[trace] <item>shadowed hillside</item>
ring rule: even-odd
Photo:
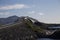
[[[26,24],[23,18],[20,20],[19,20],[14,24],[12,24],[7,26],[7,25],[1,27],[0,30],[0,39],[3,40],[34,40],[38,37],[37,36],[34,31],[33,31],[27,26],[30,26]]]
[[[13,19],[14,20],[12,24],[11,21],[9,24],[1,25],[0,28],[0,40],[35,40],[39,37],[47,37],[53,35],[54,32],[57,32],[54,30],[48,30],[48,27],[53,25],[54,26],[56,25],[54,24],[55,25],[51,24],[47,24],[37,21],[37,20],[30,17],[20,17],[15,20]]]

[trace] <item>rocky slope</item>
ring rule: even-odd
[[[36,40],[37,36],[33,30],[29,27],[29,24],[28,26],[26,22],[28,21],[24,19],[24,17],[21,18],[17,20],[19,21],[15,21],[17,22],[13,24],[3,25],[0,27],[0,40]]]
[[[48,24],[42,23],[38,21],[37,20],[30,17],[17,17],[17,19],[15,20],[14,21],[15,17],[14,18],[13,21],[14,19],[13,23],[11,22],[7,23],[9,24],[1,25],[0,28],[0,40],[37,40],[38,37],[49,37],[54,37],[55,34],[56,36],[57,33],[54,34],[54,35],[53,34],[52,32],[55,30],[48,30],[47,27],[50,27],[48,26],[53,24]],[[13,18],[11,17],[10,17],[9,18]],[[52,34],[53,36],[52,36],[51,36]],[[13,19],[11,19],[11,20],[12,20]],[[54,23],[54,25],[55,25],[55,24]]]

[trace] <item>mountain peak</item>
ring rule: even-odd
[[[8,17],[8,18],[17,17],[19,17],[15,15],[13,16]]]

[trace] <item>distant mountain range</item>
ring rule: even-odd
[[[13,23],[18,19],[20,18],[17,16],[10,16],[12,17],[4,18],[0,18],[0,24],[6,24]]]
[[[19,19],[21,22],[21,19],[25,18],[23,17],[27,18],[27,16],[25,17],[26,16],[19,17],[15,15],[13,16],[11,16],[7,18],[0,18],[0,25],[8,24],[17,22]],[[41,22],[39,22],[39,21],[33,18],[29,17],[29,19],[33,19],[31,21],[35,22],[33,21],[34,19],[35,21],[36,24],[40,26],[40,23],[42,25],[43,24],[51,26],[60,26],[60,24],[49,24]]]

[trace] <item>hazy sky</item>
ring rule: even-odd
[[[6,17],[14,15],[21,16],[29,16],[34,18],[42,22],[49,23],[60,23],[60,0],[0,0],[0,19],[2,17]]]

